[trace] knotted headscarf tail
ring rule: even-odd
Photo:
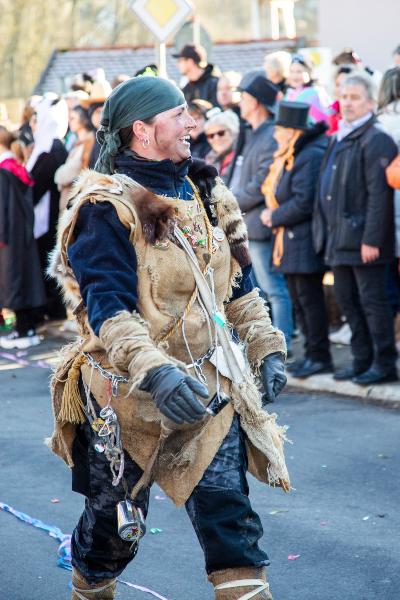
[[[121,147],[121,141],[119,133],[120,129],[127,127],[136,121],[150,119],[158,114],[185,104],[185,99],[183,93],[175,84],[167,80],[155,77],[140,76],[130,79],[122,83],[115,88],[106,101],[103,111],[100,128],[97,134],[97,139],[102,148],[95,166],[96,171],[106,174],[113,174],[114,161]]]

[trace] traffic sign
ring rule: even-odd
[[[132,9],[143,23],[144,23],[159,42],[166,42],[169,37],[177,30],[193,11],[193,4],[188,0],[136,0],[132,5]]]

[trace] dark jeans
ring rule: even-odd
[[[295,310],[296,319],[300,326],[304,337],[304,341],[305,357],[314,361],[326,363],[331,362],[328,334],[328,319],[322,283],[323,273],[315,274],[286,274],[289,291]]]
[[[186,508],[204,553],[207,573],[217,570],[239,566],[260,566],[269,564],[267,554],[258,547],[258,540],[262,537],[263,531],[260,519],[252,509],[248,497],[248,486],[246,478],[247,462],[244,434],[240,427],[239,420],[236,415],[230,430],[214,459],[186,503]],[[72,536],[72,563],[90,583],[94,583],[106,578],[117,577],[134,557],[138,548],[118,537],[116,504],[126,496],[122,484],[112,487],[110,466],[104,455],[96,452],[94,448],[94,435],[88,423],[79,427],[73,449],[73,490],[86,495],[85,509]],[[130,490],[143,473],[125,452],[125,477]],[[135,502],[147,516],[150,489],[141,491]]]
[[[352,348],[354,368],[360,371],[368,369],[372,363],[386,371],[395,369],[397,354],[395,346],[393,315],[387,297],[385,282],[386,265],[365,265],[356,267],[348,266],[338,266],[333,268],[334,278],[334,291],[343,313],[346,317],[352,332],[351,348]]]

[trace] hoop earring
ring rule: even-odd
[[[150,142],[149,138],[142,138],[141,143],[143,148],[145,149],[149,146]]]

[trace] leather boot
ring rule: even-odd
[[[243,599],[250,600],[273,600],[266,577],[266,569],[262,567],[237,567],[213,572],[208,577],[209,581],[214,585],[215,595],[215,600],[239,600]]]
[[[71,600],[114,600],[116,589],[116,579],[106,579],[96,584],[89,584],[80,573],[77,569],[73,568],[72,573],[72,593]]]

